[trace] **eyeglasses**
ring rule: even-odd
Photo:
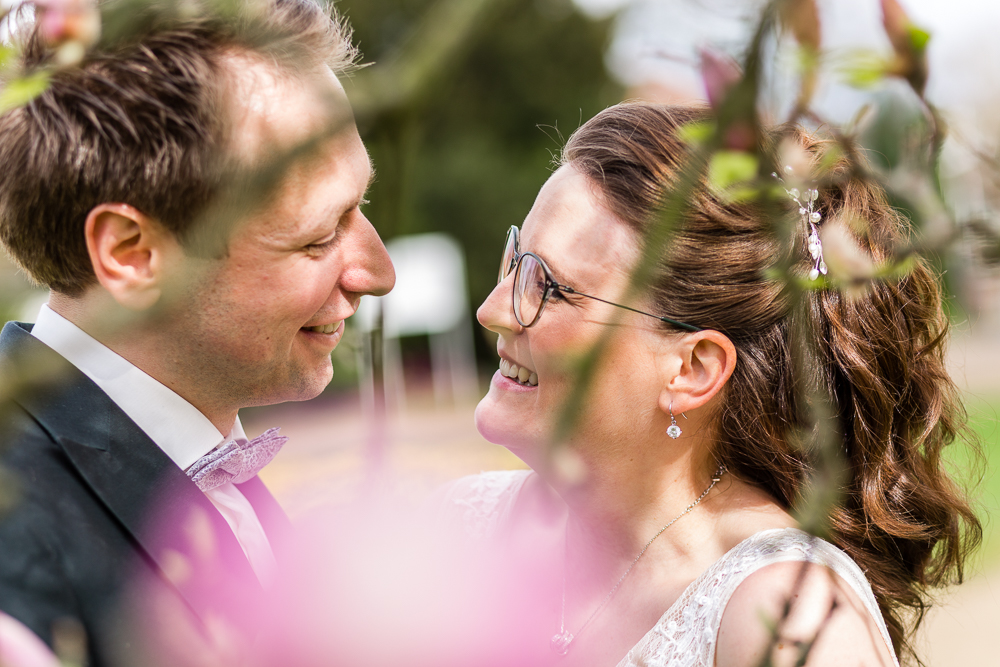
[[[519,229],[515,226],[511,226],[507,235],[498,277],[498,285],[514,270],[514,283],[512,293],[512,303],[515,316],[521,326],[527,328],[537,323],[544,309],[545,304],[553,293],[560,292],[584,297],[651,317],[685,330],[695,332],[704,330],[699,327],[668,318],[659,316],[579,292],[570,286],[556,282],[545,262],[537,255],[531,252],[520,253],[519,248]]]

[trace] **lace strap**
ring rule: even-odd
[[[715,628],[721,627],[722,616],[729,601],[738,586],[753,573],[771,564],[783,562],[806,562],[827,567],[849,584],[860,599],[875,622],[894,661],[898,665],[890,636],[871,587],[860,567],[844,552],[832,544],[798,529],[790,528],[764,531],[755,535],[737,547],[738,551],[733,560],[740,570],[726,579],[726,583],[718,593],[722,603],[716,611]],[[712,641],[713,647],[712,653],[714,662],[714,647],[717,636],[717,631]]]
[[[848,555],[833,545],[797,529],[790,528],[762,531],[741,542],[710,567],[689,586],[658,622],[622,660],[617,667],[713,666],[716,645],[724,611],[736,589],[753,573],[771,564],[782,562],[810,562],[828,567],[848,583],[857,594],[875,621],[894,661],[898,665],[889,635],[874,595],[862,571]]]

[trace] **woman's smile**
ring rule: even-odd
[[[516,382],[521,385],[534,387],[538,385],[538,374],[526,366],[516,364],[501,357],[499,364],[499,373],[506,378]]]

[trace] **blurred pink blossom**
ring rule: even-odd
[[[713,109],[718,110],[731,89],[742,79],[742,72],[738,63],[730,57],[712,49],[705,47],[700,50],[700,67],[708,101]]]
[[[7,667],[60,667],[60,661],[44,642],[19,621],[0,612],[0,665]]]
[[[86,48],[94,45],[100,37],[101,24],[100,13],[94,0],[37,0],[35,4],[36,10],[36,18],[39,28],[39,32],[45,44],[52,48],[57,48],[67,43],[76,42]]]
[[[736,61],[727,55],[706,47],[700,50],[701,72],[708,101],[714,111],[719,112],[733,88],[742,80],[743,74],[742,69]],[[756,147],[756,133],[750,118],[738,118],[729,124],[723,137],[723,144],[729,150],[750,151]]]

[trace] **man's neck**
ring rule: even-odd
[[[150,315],[123,309],[97,290],[92,290],[78,299],[54,292],[50,296],[48,304],[49,308],[73,324],[100,343],[142,371],[168,388],[203,413],[223,435],[230,433],[235,423],[238,409],[212,404],[169,369],[176,366],[160,356],[163,346],[156,342],[147,324]]]

